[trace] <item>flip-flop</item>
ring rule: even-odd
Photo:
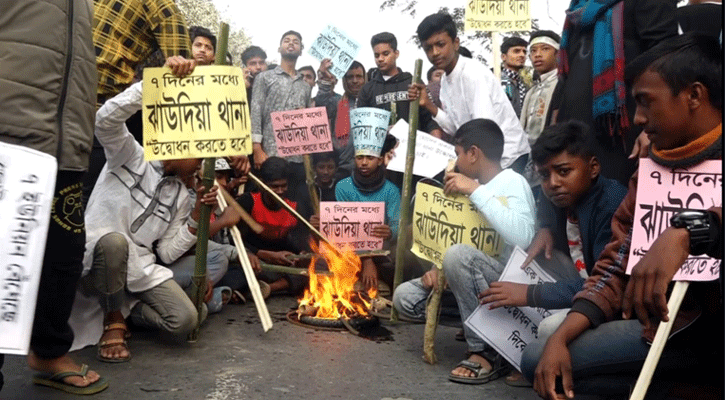
[[[83,364],[80,371],[66,371],[53,374],[47,373],[40,373],[35,375],[32,380],[34,384],[49,387],[73,394],[80,395],[89,395],[101,392],[106,389],[109,385],[108,381],[104,378],[100,376],[99,380],[85,387],[80,387],[63,382],[64,378],[73,376],[86,377],[89,368],[88,365]]]

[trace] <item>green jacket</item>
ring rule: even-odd
[[[87,169],[93,135],[97,78],[94,50],[91,33],[92,11],[90,0],[40,0],[36,1],[14,0],[1,0],[0,8],[0,141],[28,147],[57,157],[59,170],[83,171]]]

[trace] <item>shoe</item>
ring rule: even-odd
[[[208,313],[211,314],[220,312],[223,306],[229,302],[232,297],[233,293],[232,289],[226,286],[222,286],[213,289],[212,299],[207,303]]]

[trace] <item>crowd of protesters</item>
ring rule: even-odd
[[[188,26],[173,0],[73,0],[66,2],[3,0],[0,9],[0,141],[38,150],[58,158],[53,205],[83,198],[84,220],[73,221],[74,231],[56,221],[71,217],[53,206],[45,253],[27,364],[37,373],[32,382],[76,394],[93,394],[107,389],[110,380],[71,359],[69,351],[95,344],[100,362],[130,362],[129,325],[156,330],[173,338],[185,338],[203,319],[230,303],[245,303],[250,291],[229,229],[238,226],[264,298],[274,293],[299,296],[307,282],[302,276],[261,271],[260,262],[295,267],[294,254],[310,250],[310,233],[288,207],[319,228],[320,217],[308,190],[302,156],[281,156],[274,140],[271,113],[318,106],[326,109],[334,150],[313,155],[314,186],[321,201],[385,202],[384,221],[369,232],[395,250],[400,223],[401,191],[403,174],[386,169],[398,143],[389,133],[374,150],[355,141],[350,113],[357,108],[371,107],[393,112],[394,119],[410,122],[412,102],[417,102],[419,129],[455,146],[455,168],[432,178],[447,194],[464,195],[504,240],[506,249],[497,258],[460,243],[447,249],[441,266],[447,282],[443,310],[465,321],[479,305],[540,307],[552,313],[539,324],[538,339],[524,349],[520,373],[467,325],[455,337],[467,343],[466,357],[449,372],[448,380],[478,385],[503,377],[508,385],[531,387],[543,398],[553,400],[583,394],[626,397],[642,367],[658,322],[675,318],[676,336],[670,338],[659,363],[652,396],[665,399],[722,394],[723,336],[722,281],[692,283],[680,313],[668,313],[666,298],[673,276],[690,254],[722,258],[722,206],[679,212],[627,275],[637,193],[638,159],[646,157],[666,168],[688,168],[722,156],[722,26],[720,2],[693,1],[680,8],[674,0],[571,0],[561,32],[542,30],[506,38],[500,48],[500,78],[463,48],[455,20],[444,11],[422,18],[415,33],[431,67],[424,82],[398,67],[398,38],[383,29],[369,39],[375,60],[354,60],[342,78],[343,94],[336,93],[337,78],[329,71],[333,62],[325,58],[318,67],[296,65],[304,47],[302,35],[292,29],[279,36],[279,65],[267,65],[267,52],[251,45],[241,55],[250,116],[253,152],[215,160],[217,185],[206,191],[200,180],[201,159],[145,161],[140,124],[144,67],[166,66],[178,77],[215,62],[217,39],[207,27]],[[428,296],[438,284],[439,269],[408,254],[404,268],[406,281],[392,291],[394,264],[389,256],[362,257],[358,286],[390,297],[403,321],[425,322]],[[191,300],[194,251],[202,204],[215,208],[209,228],[208,279],[200,312]],[[514,245],[527,250],[525,265],[534,260],[556,280],[531,286],[499,280]],[[250,226],[234,208],[217,209],[217,191],[227,190],[257,224]],[[276,196],[246,181],[251,169]]]

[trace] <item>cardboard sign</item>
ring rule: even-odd
[[[328,119],[325,107],[304,109],[271,113],[272,123],[277,149],[281,157],[331,151],[333,150]]]
[[[11,145],[0,142],[0,354],[26,355],[28,352],[45,247],[50,219],[57,169],[56,159],[49,155],[20,146]]]
[[[413,171],[414,175],[430,178],[432,178],[445,169],[449,160],[457,158],[454,148],[454,146],[427,133],[418,130],[416,134],[415,153]],[[395,151],[395,155],[389,163],[387,169],[392,171],[405,172],[405,162],[407,155],[408,137],[409,125],[405,120],[401,119],[390,129],[390,134],[397,138],[399,142],[398,146]]]
[[[380,156],[387,132],[390,116],[390,112],[382,109],[367,107],[362,107],[350,111],[351,129],[351,134],[355,151],[355,155],[370,155],[378,157]]]
[[[686,210],[703,210],[722,205],[722,160],[709,160],[687,169],[668,169],[657,164],[649,158],[639,159],[638,181],[636,205],[629,258],[627,268],[628,274],[647,252],[652,244],[670,224],[670,219],[673,215]],[[678,273],[672,279],[683,281],[706,281],[719,279],[721,261],[704,255],[688,257]]]
[[[159,160],[232,156],[252,153],[251,123],[242,68],[227,66],[205,66],[195,68],[193,73],[183,78],[179,78],[172,74],[169,68],[148,68],[144,70],[143,93],[143,103],[144,155],[146,160]]]
[[[465,20],[464,31],[527,31],[531,30],[530,0],[469,0],[465,8]]]
[[[516,369],[521,370],[520,365],[522,354],[527,344],[538,338],[538,326],[543,319],[552,313],[542,308],[522,307],[512,307],[506,306],[491,310],[485,305],[479,305],[464,323],[512,364]],[[499,280],[530,285],[546,282],[554,282],[554,280],[533,261],[525,269],[520,268],[527,255],[518,245],[514,250]]]
[[[453,197],[446,196],[442,189],[420,182],[416,186],[415,204],[413,218],[413,244],[412,251],[415,255],[432,262],[438,266],[442,266],[443,257],[448,248],[455,244],[467,244],[493,257],[499,256],[503,250],[505,242],[502,236],[494,230],[469,199],[463,196]]]
[[[341,81],[360,50],[360,46],[358,42],[351,38],[338,28],[331,25],[328,25],[315,40],[310,48],[309,53],[316,60],[321,61],[326,58],[331,58],[332,64],[329,71]]]
[[[320,202],[321,213],[320,218],[320,229],[327,239],[334,243],[348,243],[357,250],[379,250],[383,248],[383,239],[371,236],[372,229],[376,226],[384,224],[385,212],[385,202]]]

